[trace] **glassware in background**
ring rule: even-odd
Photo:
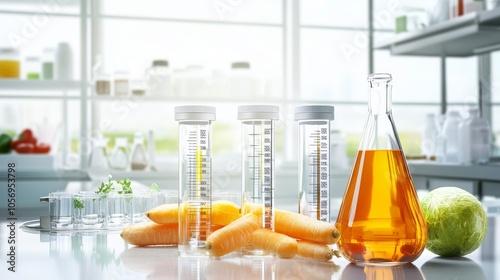
[[[42,79],[45,80],[53,80],[54,78],[54,65],[55,61],[56,51],[54,48],[44,48],[42,54]]]
[[[96,61],[92,69],[94,89],[95,94],[100,95],[111,95],[111,75],[107,67],[105,59],[103,55],[96,55]]]
[[[73,213],[74,207],[73,202],[73,198],[72,194],[64,192],[54,192],[49,194],[49,210],[50,224],[50,228],[59,230],[62,229],[73,229]]]
[[[132,149],[130,155],[130,166],[132,170],[143,170],[147,168],[148,166],[148,159],[146,151],[144,144],[144,138],[142,133],[137,131],[134,135],[134,139]]]
[[[459,112],[455,110],[448,110],[444,121],[442,130],[442,134],[445,138],[445,162],[455,164],[459,162],[459,145],[458,143],[460,134],[459,136],[458,126],[461,121],[461,117]]]
[[[422,133],[422,144],[421,148],[422,154],[424,154],[428,160],[436,156],[436,143],[439,131],[436,122],[436,116],[432,113],[426,114],[426,120],[424,129]]]
[[[12,48],[0,48],[0,78],[8,78],[19,79],[20,75],[20,67],[19,50]]]
[[[196,256],[208,254],[204,247],[211,230],[212,181],[211,123],[216,119],[216,114],[215,107],[207,106],[177,106],[175,109],[175,120],[179,122],[179,194],[179,243],[178,248],[181,256]]]
[[[129,156],[127,150],[127,143],[128,145],[127,138],[125,138],[120,137],[115,139],[115,144],[113,149],[109,157],[109,164],[110,168],[117,170],[126,170],[129,166]]]
[[[62,80],[66,81],[75,79],[73,73],[74,69],[73,62],[73,55],[71,47],[69,43],[62,42],[58,44],[56,56],[55,73],[55,78],[58,80]]]
[[[357,155],[346,190],[343,197],[341,208],[335,225],[341,234],[338,244],[341,253],[351,262],[359,264],[370,264],[395,265],[414,261],[419,257],[425,248],[427,237],[427,230],[425,221],[420,207],[418,198],[396,129],[392,112],[391,84],[392,76],[388,74],[376,73],[368,76],[369,88],[369,114],[362,136]]]
[[[427,8],[427,12],[429,17],[429,26],[431,26],[445,21],[449,19],[449,14],[450,10],[449,5],[449,0],[433,0]]]
[[[171,78],[170,71],[168,65],[168,60],[154,60],[151,67],[146,70],[145,79],[146,77],[146,89],[149,95],[154,96],[171,96]]]
[[[132,221],[133,194],[119,193],[116,191],[111,191],[107,196],[107,209],[106,224],[106,228],[111,229],[120,229],[124,227],[129,225]]]
[[[299,177],[299,201],[298,212],[309,217],[326,222],[330,222],[330,189],[331,185],[330,178],[330,128],[331,122],[334,118],[334,106],[300,106],[295,108],[295,119],[299,124]]]
[[[24,67],[25,77],[28,80],[39,80],[41,75],[41,65],[40,58],[37,56],[27,56],[25,59],[25,63]]]
[[[92,191],[82,191],[84,192],[79,192],[73,196],[74,218],[74,225],[75,229],[103,229],[105,226],[105,219],[107,211],[107,197],[101,194],[97,194]]]
[[[129,95],[130,85],[129,77],[129,73],[126,71],[115,71],[114,74],[114,81],[113,85],[114,89],[114,96],[123,97],[125,97]]]

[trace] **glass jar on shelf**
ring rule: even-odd
[[[11,78],[18,79],[20,76],[20,69],[19,50],[12,48],[0,48],[0,78]]]
[[[111,95],[111,75],[106,68],[106,62],[104,56],[100,55],[96,55],[96,61],[92,69],[94,89],[95,94],[100,95],[104,95],[108,96]]]
[[[120,97],[125,97],[129,95],[130,82],[129,81],[129,73],[126,71],[115,71],[114,76],[114,95]]]
[[[42,54],[42,73],[41,78],[45,80],[53,80],[54,76],[54,65],[56,52],[54,48],[44,48]]]
[[[41,69],[40,58],[37,56],[27,56],[25,59],[25,68],[24,66],[25,78],[28,80],[38,80],[40,79]]]
[[[168,60],[154,60],[151,67],[146,70],[146,89],[149,95],[154,96],[171,96],[171,80],[170,71],[168,67]]]

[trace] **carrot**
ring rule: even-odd
[[[179,204],[176,203],[172,204],[163,204],[155,207],[149,210],[145,213],[146,215],[150,220],[160,224],[169,224],[178,223],[178,205]]]
[[[318,243],[310,241],[304,240],[297,240],[298,250],[297,255],[304,258],[311,259],[318,261],[322,261],[323,262],[331,260],[333,256],[332,250],[325,244]]]
[[[176,245],[178,242],[178,224],[158,224],[153,222],[149,222],[144,222],[135,224],[131,224],[123,229],[120,235],[124,240],[126,242],[132,245],[144,246],[155,245]]]
[[[219,257],[241,248],[249,242],[252,236],[253,231],[260,227],[259,218],[253,214],[248,214],[231,223],[223,228],[216,231],[209,235],[205,247],[212,256]]]
[[[241,217],[240,210],[239,206],[232,202],[224,200],[214,201],[212,204],[212,224],[224,226]],[[157,223],[163,224],[167,224],[178,223],[178,215],[179,213],[178,204],[165,204],[157,206],[151,209],[146,212],[146,216],[151,220]]]
[[[224,200],[213,201],[211,210],[212,212],[212,219],[211,221],[213,225],[220,225],[225,226],[232,222],[241,217],[240,211],[240,207],[234,203],[230,201]]]
[[[273,231],[269,229],[259,228],[253,232],[249,245],[256,249],[260,249],[271,252],[278,255],[281,258],[290,258],[294,257],[297,253],[298,248],[297,245],[297,241],[293,238],[287,236]]]
[[[340,234],[334,225],[329,223],[313,219],[304,215],[284,210],[275,209],[275,231],[289,236],[298,239],[314,241],[321,243],[334,244],[338,241]]]

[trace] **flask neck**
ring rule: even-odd
[[[392,108],[392,97],[391,92],[392,86],[390,81],[380,80],[374,81],[369,81],[369,112],[374,115],[387,114],[391,112]]]
[[[392,77],[390,74],[384,73],[376,73],[368,75],[369,91],[369,113],[373,115],[388,114],[392,111],[392,99],[391,94],[392,84],[391,86]]]

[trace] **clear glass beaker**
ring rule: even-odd
[[[148,159],[146,150],[144,144],[144,138],[142,133],[137,131],[134,135],[134,140],[131,153],[130,154],[130,161],[131,169],[134,170],[143,170],[147,168],[148,166]]]
[[[109,157],[109,165],[112,169],[119,170],[125,170],[128,168],[129,164],[129,160],[127,150],[127,138],[123,138],[121,137],[115,139],[115,145],[113,150],[110,156]]]
[[[50,229],[73,229],[73,199],[72,194],[65,192],[58,192],[49,193],[49,203],[50,225]]]
[[[206,106],[179,106],[175,108],[175,120],[179,122],[179,218],[179,239],[178,248],[181,255],[207,255],[205,248],[206,240],[210,233],[211,221],[212,185],[211,179],[212,175],[211,132],[211,122],[215,120],[216,112],[214,107]]]
[[[299,213],[321,221],[330,222],[330,124],[334,117],[334,106],[300,106],[295,109],[295,119],[299,124]]]
[[[397,132],[392,114],[391,103],[391,82],[392,78],[390,74],[372,74],[368,76],[369,88],[369,113],[349,182],[347,186],[337,220],[335,225],[341,234],[338,244],[341,253],[350,261],[357,264],[370,264],[393,265],[415,261],[425,248],[427,237],[427,228]]]
[[[261,227],[274,230],[274,213],[275,187],[274,183],[275,157],[275,149],[274,145],[275,131],[275,121],[279,119],[279,107],[271,105],[246,105],[238,107],[238,118],[242,123],[242,203],[243,215],[256,207],[261,209],[262,216]],[[266,254],[266,252],[251,250],[243,250],[243,254],[257,255]]]

